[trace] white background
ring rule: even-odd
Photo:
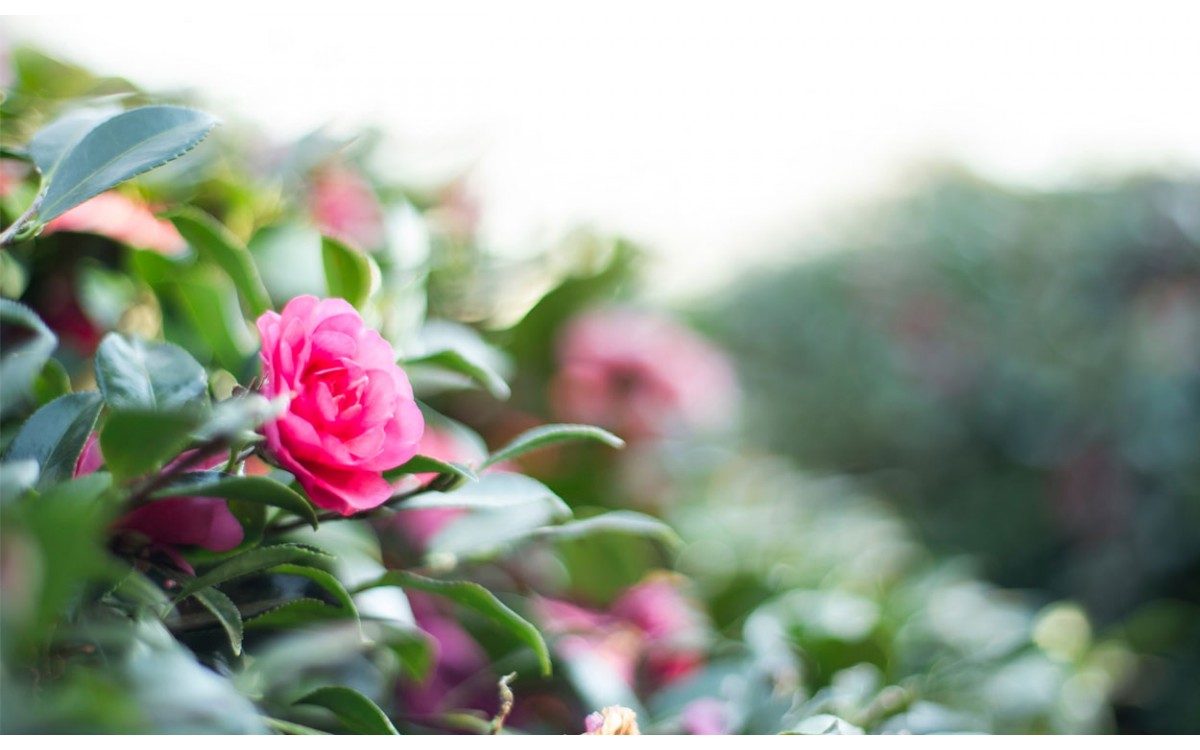
[[[952,160],[986,176],[1024,187],[1049,188],[1090,176],[1108,176],[1152,168],[1194,173],[1200,168],[1200,3],[1145,2],[1110,4],[1094,2],[894,2],[663,4],[470,3],[390,5],[390,16],[242,15],[246,3],[193,6],[186,20],[126,12],[94,17],[4,18],[2,34],[153,89],[195,87],[212,110],[226,117],[248,117],[280,137],[294,137],[325,124],[344,134],[374,122],[389,133],[389,156],[379,167],[398,179],[417,182],[469,167],[487,209],[485,233],[491,247],[514,255],[536,249],[574,223],[589,221],[648,243],[659,255],[656,287],[665,297],[697,297],[729,277],[747,260],[795,250],[795,240],[821,230],[835,210],[841,221],[854,220],[853,206],[897,188],[929,164]]]

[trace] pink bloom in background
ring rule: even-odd
[[[555,644],[556,650],[567,660],[586,656],[604,663],[629,686],[633,687],[640,667],[645,678],[653,686],[665,685],[692,674],[704,662],[705,625],[700,614],[679,590],[673,577],[657,574],[628,589],[615,601],[607,612],[596,611],[566,602],[542,598],[534,604],[545,632],[559,636]]]
[[[407,462],[416,452],[424,430],[424,419],[415,402],[407,375],[395,363],[393,348],[375,331],[366,327],[357,311],[347,302],[337,298],[321,300],[307,295],[292,299],[279,314],[269,310],[256,321],[261,339],[265,396],[285,395],[291,399],[285,414],[263,426],[268,450],[281,467],[293,474],[315,504],[347,516],[383,504],[392,494],[391,484],[382,477],[382,472]]]
[[[571,321],[561,334],[558,351],[560,370],[551,385],[551,404],[561,420],[602,425],[632,439],[658,437],[692,431],[719,428],[732,419],[738,394],[733,371],[723,354],[692,331],[667,318],[636,311],[611,309],[588,312]]]
[[[96,234],[133,247],[154,250],[166,254],[175,254],[183,251],[187,244],[169,221],[156,217],[146,205],[132,200],[119,193],[110,191],[97,196],[55,218],[46,225],[43,235],[59,231]]]
[[[113,527],[141,533],[174,558],[185,568],[189,567],[172,549],[179,545],[192,545],[219,552],[230,550],[238,546],[243,541],[243,530],[223,499],[204,497],[176,497],[156,500],[133,510],[115,521]],[[75,466],[74,477],[93,473],[101,468],[104,463],[97,436],[94,432],[89,438]],[[225,457],[218,455],[195,467],[196,470],[212,469],[223,463]],[[165,468],[170,468],[188,459],[191,453],[184,453]]]
[[[361,174],[341,165],[325,167],[314,175],[309,200],[309,209],[314,221],[321,232],[363,249],[375,249],[383,246],[385,238],[383,215],[378,199],[370,185]]]
[[[731,733],[732,729],[727,706],[716,698],[700,698],[687,704],[680,713],[684,732],[690,735],[726,735]]]
[[[462,509],[423,509],[405,510],[401,509],[391,517],[392,524],[398,529],[418,548],[424,550],[435,535],[450,522],[467,512]],[[452,461],[474,463],[485,457],[465,440],[448,431],[427,427],[416,453],[448,462]],[[430,481],[437,474],[425,473],[413,475],[416,482],[423,483]]]
[[[471,708],[494,713],[496,706],[495,678],[489,668],[490,661],[485,651],[452,616],[440,607],[433,597],[419,592],[410,592],[409,599],[417,625],[434,640],[433,665],[422,682],[402,681],[398,692],[407,714],[418,717],[438,715],[452,709]]]

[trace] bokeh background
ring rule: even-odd
[[[623,455],[577,450],[524,466],[577,506],[654,512],[675,525],[685,544],[679,555],[613,541],[529,559],[513,577],[555,593],[537,606],[581,705],[633,704],[662,731],[772,731],[822,716],[881,731],[1200,732],[1200,97],[1199,9],[1182,2],[1099,8],[1096,3],[843,3],[785,9],[751,2],[701,9],[610,4],[586,12],[549,5],[420,7],[389,17],[196,17],[182,30],[152,20],[13,18],[3,24],[5,52],[29,46],[222,114],[230,128],[253,121],[263,163],[281,174],[276,144],[298,141],[312,147],[311,180],[353,172],[388,206],[386,235],[372,240],[401,268],[428,263],[416,303],[396,289],[395,318],[420,312],[476,328],[506,356],[514,388],[510,403],[454,392],[431,403],[494,442],[548,415],[601,423],[631,439]],[[268,229],[251,242],[273,297],[309,289],[299,265],[283,271],[288,235]],[[557,727],[564,687],[549,684],[526,698],[529,727]],[[484,662],[464,657],[447,693],[468,696]],[[62,82],[69,73],[28,59],[7,75]],[[102,315],[105,275],[91,274],[89,316]]]

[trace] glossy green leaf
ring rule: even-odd
[[[170,606],[170,599],[162,588],[144,574],[131,567],[113,588],[111,593],[121,599],[149,609],[156,614],[163,612]]]
[[[358,611],[350,594],[335,576],[324,570],[308,566],[292,564],[283,564],[271,568],[269,572],[273,574],[296,575],[304,577],[315,583],[332,596],[340,605],[343,613],[357,620],[359,619]]]
[[[111,487],[111,477],[107,473],[99,472],[78,479],[52,483],[37,497],[28,497],[15,508],[16,522],[5,529],[18,529],[38,546],[37,594],[38,604],[30,622],[34,638],[43,641],[50,623],[61,617],[65,607],[86,583],[115,581],[120,573],[105,547],[106,529],[111,520],[111,504],[100,501],[101,495]],[[11,631],[5,630],[6,647]],[[6,609],[5,615],[19,615]]]
[[[328,563],[333,557],[310,547],[292,544],[283,544],[249,550],[233,557],[185,584],[174,599],[175,604],[202,589],[256,573],[260,573],[278,565],[293,563]]]
[[[339,297],[349,302],[357,309],[361,309],[370,297],[372,284],[372,275],[370,259],[364,253],[333,238],[322,237],[322,258],[328,293],[331,297]]]
[[[512,394],[509,386],[501,376],[489,367],[481,362],[474,360],[457,350],[443,350],[434,353],[406,360],[402,363],[404,367],[431,367],[449,371],[464,376],[482,387],[497,399],[505,400]]]
[[[89,132],[97,125],[121,112],[120,107],[108,106],[74,111],[57,119],[39,130],[28,143],[28,151],[39,171],[44,177],[50,175],[65,155]]]
[[[244,299],[253,316],[257,317],[271,308],[271,301],[250,253],[244,244],[223,225],[211,216],[198,209],[188,207],[172,213],[169,217],[179,232],[201,259],[209,261],[220,267],[230,278]]]
[[[35,387],[35,383],[57,345],[57,338],[33,311],[21,303],[0,297],[0,324],[29,329],[33,333],[31,339],[11,344],[6,343],[0,362],[0,418],[5,417],[25,403]]]
[[[129,179],[182,156],[204,139],[216,124],[216,120],[206,113],[175,106],[149,106],[121,113],[96,125],[65,152],[46,177],[47,184],[38,216],[38,221],[47,222],[75,206]]]
[[[153,344],[111,333],[103,339],[96,353],[95,367],[98,385],[110,407],[116,410],[178,410],[202,406],[207,403],[207,378],[203,367],[188,353],[175,345],[165,343]]]
[[[200,335],[221,367],[234,372],[241,370],[245,362],[258,344],[250,331],[237,299],[237,292],[232,281],[214,266],[197,266],[177,276],[169,287],[182,306],[193,330]]]
[[[569,441],[590,440],[600,442],[614,448],[622,448],[626,444],[623,440],[610,432],[601,428],[589,425],[571,424],[549,424],[534,428],[523,433],[494,453],[485,461],[481,468],[505,461],[543,447]]]
[[[216,471],[198,471],[180,475],[168,485],[154,494],[154,498],[185,496],[202,497],[213,497],[280,508],[296,515],[308,522],[315,530],[318,526],[318,519],[315,509],[309,501],[282,483],[265,476],[235,476]]]
[[[162,412],[137,410],[112,412],[106,419],[100,434],[100,447],[107,467],[119,481],[145,474],[157,469],[179,455],[190,442],[190,434],[200,421],[195,414],[186,412]]]
[[[399,734],[386,715],[377,705],[356,690],[341,686],[329,686],[320,688],[309,693],[295,702],[296,704],[321,706],[332,711],[347,730],[354,734],[363,735],[395,735]]]
[[[72,389],[69,375],[64,367],[55,358],[47,359],[41,371],[35,379],[33,387],[34,397],[39,407],[57,398],[71,393]]]
[[[447,493],[424,493],[406,500],[398,507],[403,510],[437,508],[452,508],[485,511],[510,511],[519,506],[537,505],[546,509],[546,521],[569,518],[572,513],[569,506],[556,494],[543,484],[527,476],[511,473],[494,473],[480,476],[478,482],[464,485],[455,491]]]
[[[232,650],[235,655],[242,654],[243,626],[241,615],[235,603],[219,590],[210,587],[196,592],[193,597],[213,614],[226,632]]]
[[[586,519],[570,521],[560,525],[540,528],[534,531],[532,536],[556,540],[575,540],[596,534],[609,533],[625,534],[652,538],[673,547],[680,545],[681,540],[673,529],[661,520],[647,515],[631,511],[614,511]]]
[[[247,392],[215,404],[204,424],[198,428],[195,435],[197,440],[207,440],[221,438],[231,442],[250,440],[260,426],[282,414],[287,409],[288,399],[285,394],[274,399],[268,399],[258,393]]]
[[[326,736],[330,733],[325,732],[292,722],[271,717],[264,717],[264,721],[268,727],[280,734],[300,736]]]
[[[385,479],[392,481],[406,475],[422,473],[448,474],[468,481],[477,482],[479,479],[475,472],[465,465],[457,462],[446,462],[427,456],[417,455],[404,464],[383,473]]]
[[[357,587],[356,592],[384,586],[398,586],[402,588],[419,590],[445,597],[477,612],[493,623],[506,630],[530,647],[537,657],[542,673],[547,675],[551,674],[551,660],[545,641],[537,628],[500,601],[488,590],[477,584],[465,581],[445,581],[425,577],[403,571],[390,571],[376,580]]]
[[[27,420],[5,452],[4,461],[12,462],[30,459],[37,461],[39,476],[34,488],[42,490],[72,477],[75,465],[92,430],[103,404],[100,394],[95,392],[80,392],[61,397],[42,407]]]

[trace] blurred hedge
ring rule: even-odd
[[[958,175],[943,175],[896,203],[862,213],[858,224],[813,260],[745,279],[704,322],[735,356],[747,391],[751,439],[818,471],[850,473],[900,505],[938,550],[980,556],[987,576],[1000,583],[1078,598],[1103,623],[1120,623],[1135,646],[1164,656],[1161,681],[1140,700],[1148,705],[1123,717],[1126,729],[1200,729],[1200,617],[1200,449],[1200,182],[1151,178],[1044,193],[1014,191]]]

